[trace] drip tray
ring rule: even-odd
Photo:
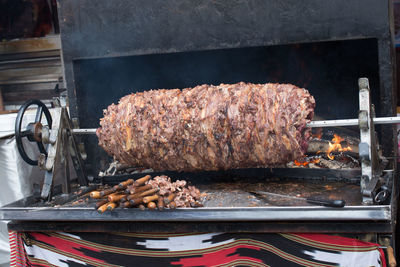
[[[362,197],[360,192],[359,185],[336,182],[324,182],[296,181],[272,181],[261,183],[249,183],[238,181],[236,182],[227,182],[215,183],[210,187],[206,185],[199,185],[198,187],[201,192],[206,194],[203,201],[204,207],[253,207],[276,206],[306,206],[313,205],[300,198],[313,198],[325,200],[344,200],[347,206],[354,206],[361,205]],[[263,191],[266,194],[261,194]],[[256,194],[258,191],[260,194]]]

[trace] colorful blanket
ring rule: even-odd
[[[338,236],[321,234],[300,234],[220,233],[182,234],[150,233],[76,233],[54,232],[10,232],[11,260],[11,266],[137,266],[270,266],[308,266],[312,267],[347,266],[355,267],[360,266],[386,266],[383,250],[376,244]]]

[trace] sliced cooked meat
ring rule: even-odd
[[[202,85],[181,90],[177,89],[168,90],[164,89],[147,91],[128,95],[120,99],[119,104],[109,106],[100,122],[101,127],[97,131],[100,146],[117,160],[130,165],[162,170],[190,171],[205,170],[221,170],[256,167],[271,167],[291,161],[304,155],[312,132],[306,125],[313,117],[315,102],[307,90],[290,84],[254,84],[241,82],[236,84]]]

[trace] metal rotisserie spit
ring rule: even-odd
[[[393,125],[400,122],[395,116],[395,102],[391,34],[392,21],[389,1],[366,0],[334,1],[322,4],[317,1],[239,1],[217,2],[154,1],[148,2],[119,0],[113,1],[59,1],[60,24],[65,76],[68,98],[57,98],[52,114],[38,101],[27,102],[21,109],[16,124],[16,136],[20,152],[28,163],[38,165],[46,171],[39,193],[1,208],[2,219],[13,220],[12,229],[41,229],[42,221],[54,221],[54,229],[89,229],[83,222],[92,222],[93,229],[111,231],[117,229],[131,231],[194,231],[207,231],[373,233],[384,239],[394,233],[397,204],[396,140]],[[22,145],[23,137],[37,143],[41,154],[36,158],[28,158]],[[36,119],[26,127],[21,126],[25,110],[32,106],[38,108]],[[147,208],[138,205],[151,203]]]

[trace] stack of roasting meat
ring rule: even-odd
[[[118,105],[113,104],[109,106],[100,122],[101,127],[97,131],[100,146],[117,160],[128,165],[149,168],[156,170],[191,171],[206,170],[221,170],[256,167],[273,167],[302,157],[307,150],[308,142],[311,137],[311,130],[305,126],[312,119],[315,105],[314,99],[307,90],[290,84],[254,84],[241,82],[236,84],[202,85],[187,89],[155,90],[132,94],[121,98]]]
[[[178,207],[199,207],[203,205],[200,202],[200,192],[195,186],[187,186],[186,180],[178,180],[172,183],[170,178],[164,175],[155,177],[152,180],[150,175],[147,175],[137,180],[129,179],[117,185],[102,190],[92,191],[90,194],[91,198],[99,199],[95,206],[99,213],[103,213],[107,210],[113,210],[117,207],[127,208],[136,207],[144,210],[146,207],[151,210],[158,208],[160,210],[167,208],[174,209]]]

